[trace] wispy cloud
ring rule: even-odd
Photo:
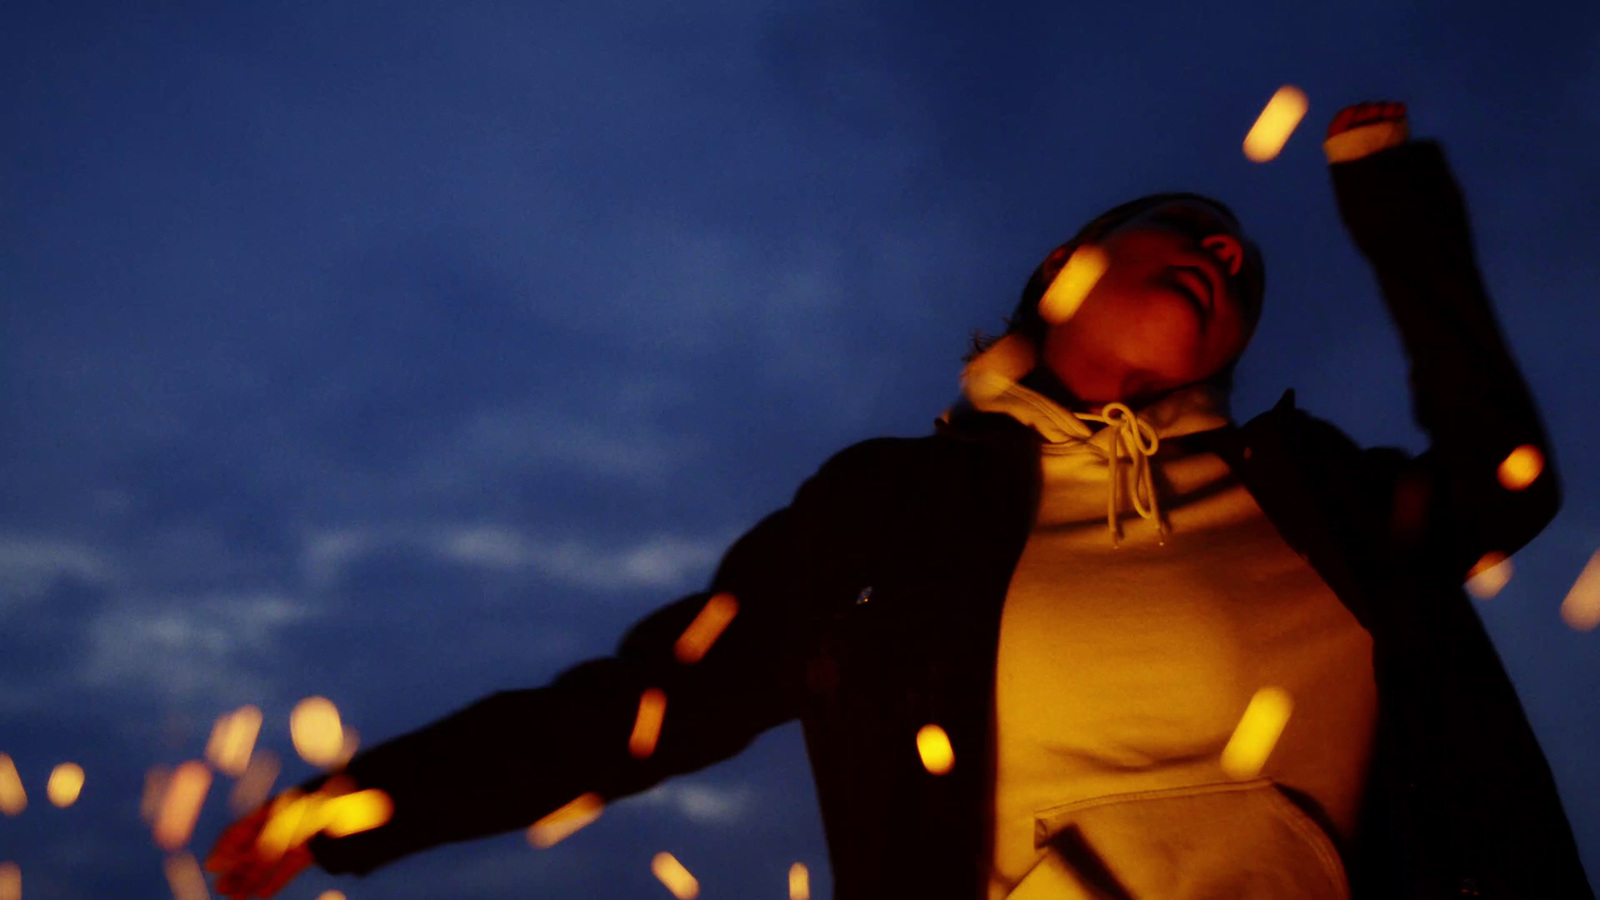
[[[59,577],[70,575],[92,583],[105,583],[114,577],[116,568],[106,554],[82,543],[54,538],[9,535],[0,537],[0,612],[4,612],[10,605],[41,595]]]
[[[704,824],[730,825],[739,823],[756,800],[756,790],[750,785],[718,786],[673,781],[664,783],[624,802],[668,809],[693,822]]]

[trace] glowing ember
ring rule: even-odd
[[[1290,716],[1293,704],[1290,695],[1279,687],[1263,687],[1257,691],[1250,701],[1234,733],[1222,752],[1220,765],[1229,776],[1236,779],[1249,779],[1258,775],[1270,755]]]
[[[789,870],[789,900],[810,900],[809,877],[807,868],[803,863],[795,862]]]
[[[233,712],[219,717],[214,725],[205,753],[206,759],[220,771],[234,778],[240,778],[247,769],[263,718],[260,709],[252,705],[247,705]]]
[[[204,876],[195,857],[191,853],[183,852],[168,857],[164,863],[165,873],[175,900],[209,900],[210,896],[206,884]]]
[[[177,850],[188,841],[212,781],[211,771],[201,761],[188,761],[178,766],[165,789],[154,827],[156,844],[167,850]]]
[[[604,810],[604,802],[598,794],[587,792],[541,818],[528,829],[527,838],[533,846],[543,849],[547,849],[597,819]]]
[[[631,755],[639,759],[647,758],[654,752],[659,736],[666,706],[666,698],[664,692],[655,688],[649,688],[641,696],[634,727],[629,740],[629,750]]]
[[[9,816],[15,816],[24,811],[27,805],[27,796],[18,772],[12,759],[9,755],[0,752],[0,811]]]
[[[1518,491],[1523,490],[1532,484],[1542,472],[1544,467],[1544,456],[1534,445],[1521,445],[1512,451],[1500,465],[1497,471],[1498,480],[1507,490]]]
[[[1504,588],[1511,578],[1514,568],[1510,559],[1502,553],[1490,552],[1482,557],[1469,571],[1465,584],[1469,593],[1477,599],[1484,600],[1492,598]]]
[[[172,767],[160,764],[151,767],[146,773],[140,807],[141,818],[153,827],[163,802],[165,792],[170,782],[173,772]]]
[[[738,602],[732,594],[724,592],[715,594],[708,600],[674,645],[674,655],[679,662],[686,664],[698,662],[721,635],[738,612]]]
[[[245,771],[235,784],[229,796],[229,805],[235,814],[244,815],[260,807],[269,798],[273,786],[280,771],[280,763],[276,755],[267,750],[261,750],[253,754]]]
[[[1569,591],[1561,607],[1562,620],[1575,630],[1590,631],[1600,625],[1600,552],[1596,552],[1590,559]]]
[[[1053,280],[1040,299],[1038,308],[1040,316],[1048,322],[1059,323],[1071,318],[1108,267],[1108,256],[1102,249],[1093,245],[1083,245],[1076,249]]]
[[[678,900],[690,900],[698,896],[699,890],[698,882],[684,866],[669,853],[662,852],[655,855],[651,865],[652,871],[656,876]]]
[[[1261,163],[1274,159],[1280,152],[1305,115],[1308,109],[1308,100],[1303,90],[1291,85],[1285,85],[1276,91],[1244,139],[1243,146],[1244,153],[1251,161]]]
[[[15,862],[0,862],[0,900],[21,900],[22,894],[22,887],[20,867]]]
[[[73,804],[78,798],[85,779],[85,772],[78,764],[68,762],[59,764],[53,769],[47,784],[46,793],[51,803],[61,809]]]
[[[916,736],[917,748],[925,769],[935,775],[944,775],[953,769],[954,756],[953,749],[945,731],[938,725],[931,724],[921,727]]]
[[[297,752],[306,762],[319,767],[330,767],[338,759],[344,743],[343,733],[338,710],[330,700],[319,695],[302,699],[293,709],[290,718],[291,738]]]
[[[377,789],[368,789],[347,794],[325,801],[323,805],[324,832],[332,837],[338,838],[380,827],[392,818],[393,804],[387,792]]]

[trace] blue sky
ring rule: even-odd
[[[1242,422],[1285,390],[1365,444],[1424,445],[1410,419],[1403,358],[1369,272],[1339,224],[1317,138],[1337,107],[1369,98],[1408,101],[1416,134],[1441,139],[1469,202],[1483,273],[1554,438],[1567,496],[1563,513],[1515,562],[1512,583],[1480,608],[1550,758],[1591,873],[1600,872],[1599,633],[1573,633],[1556,615],[1566,590],[1600,542],[1600,477],[1585,461],[1597,443],[1600,172],[1600,6],[1490,3],[1200,4],[825,4],[637,1],[539,9],[546,4],[10,4],[0,15],[0,396],[0,750],[16,758],[33,805],[0,825],[0,858],[20,862],[28,897],[167,897],[159,856],[136,814],[144,769],[199,756],[213,717],[248,702],[267,713],[261,744],[290,759],[287,710],[306,694],[328,695],[369,743],[412,729],[496,689],[538,685],[577,660],[609,651],[628,622],[703,584],[723,549],[836,450],[871,435],[922,435],[955,395],[960,355],[973,328],[997,329],[1038,258],[1099,210],[1151,190],[1196,190],[1228,201],[1264,247],[1267,306],[1233,401]],[[333,885],[356,897],[667,896],[647,871],[650,854],[668,848],[702,879],[703,897],[782,897],[788,864],[805,861],[825,897],[826,853],[797,725],[766,734],[740,758],[624,803],[551,851],[532,851],[518,834],[423,853],[362,880],[309,874],[282,896],[308,898]],[[1309,118],[1275,162],[1250,164],[1238,144],[1268,96],[1286,82],[1310,95]],[[64,759],[86,768],[83,799],[65,811],[43,802],[44,777]],[[216,790],[194,836],[202,853],[230,817]]]

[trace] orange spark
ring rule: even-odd
[[[1221,766],[1231,778],[1243,780],[1257,776],[1270,755],[1290,716],[1293,704],[1289,693],[1277,687],[1263,687],[1254,694],[1221,755]]]
[[[1500,483],[1508,490],[1517,491],[1523,490],[1532,484],[1542,472],[1544,467],[1544,457],[1537,447],[1526,443],[1514,449],[1498,467],[1497,476]]]
[[[946,733],[939,725],[929,724],[919,729],[916,736],[917,749],[926,770],[935,775],[944,775],[953,769],[954,756],[953,749]]]
[[[1107,269],[1109,262],[1107,254],[1099,246],[1084,244],[1075,250],[1048,287],[1039,301],[1038,308],[1040,316],[1050,323],[1060,323],[1072,317],[1092,289]]]
[[[641,696],[633,730],[629,740],[629,750],[631,755],[639,759],[648,758],[655,749],[659,736],[666,706],[666,696],[659,688],[649,688]]]
[[[344,743],[342,728],[338,711],[335,705],[325,697],[313,696],[301,700],[291,711],[290,722],[291,738],[297,752],[306,762],[319,767],[330,767],[338,758]]]
[[[1484,555],[1469,571],[1465,583],[1467,590],[1476,598],[1482,600],[1490,599],[1500,592],[1510,580],[1514,570],[1511,560],[1504,553],[1491,552]]]
[[[205,878],[195,857],[186,851],[169,856],[164,862],[164,870],[175,900],[209,900],[210,896],[206,884]]]
[[[536,821],[528,830],[527,837],[532,845],[541,849],[547,849],[597,819],[603,811],[605,805],[599,794],[585,793]]]
[[[698,896],[699,890],[698,882],[680,862],[669,853],[662,852],[655,855],[651,865],[652,871],[656,876],[678,900],[692,900]]]
[[[27,805],[26,792],[12,758],[8,754],[0,753],[0,811],[9,816],[15,816],[24,811]]]
[[[1308,110],[1308,99],[1302,90],[1292,85],[1285,85],[1275,92],[1244,139],[1243,145],[1244,155],[1253,162],[1262,163],[1272,160],[1278,155]]]
[[[220,771],[234,778],[240,778],[247,768],[263,719],[261,710],[253,705],[248,705],[217,718],[206,748],[205,758]]]
[[[809,877],[807,868],[803,863],[795,862],[789,870],[789,900],[810,900]]]
[[[235,784],[229,796],[229,805],[235,814],[244,815],[260,807],[268,798],[282,766],[275,754],[268,750],[261,750],[253,753],[244,772]]]
[[[201,761],[189,761],[177,766],[164,792],[154,828],[155,842],[165,850],[177,850],[188,841],[212,781],[211,771]]]
[[[85,779],[85,772],[78,764],[65,762],[56,766],[52,771],[47,784],[46,793],[51,803],[59,808],[64,808],[73,804],[78,798]]]
[[[1590,558],[1561,605],[1561,617],[1571,628],[1581,631],[1590,631],[1600,625],[1600,550]]]
[[[723,592],[712,595],[674,645],[674,655],[679,662],[686,664],[698,662],[721,635],[738,612],[738,602],[731,593]]]

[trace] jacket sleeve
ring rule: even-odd
[[[1438,143],[1413,141],[1330,167],[1341,216],[1359,249],[1371,263],[1408,358],[1414,418],[1431,439],[1427,451],[1405,462],[1392,451],[1374,451],[1373,466],[1391,472],[1396,489],[1387,502],[1391,538],[1399,553],[1420,554],[1426,569],[1459,585],[1475,563],[1491,552],[1510,556],[1538,534],[1559,510],[1560,488],[1551,447],[1529,390],[1501,334],[1475,260],[1465,205]],[[1543,472],[1524,490],[1511,490],[1501,485],[1497,470],[1514,449],[1527,445],[1536,449],[1543,458]]]
[[[858,446],[836,456],[800,488],[791,505],[768,516],[726,551],[708,591],[687,596],[648,615],[627,633],[613,656],[576,664],[543,688],[497,692],[441,720],[360,753],[344,770],[358,788],[382,788],[394,802],[392,819],[379,828],[338,839],[319,834],[308,845],[318,865],[329,872],[365,874],[400,857],[448,842],[463,841],[523,828],[583,794],[594,792],[607,802],[642,791],[673,775],[693,771],[735,755],[761,732],[797,716],[814,618],[804,602],[830,562],[819,551],[820,522],[831,520],[831,498],[844,494]],[[733,594],[739,606],[727,628],[698,662],[683,665],[674,657],[674,644],[712,595],[721,591]],[[665,714],[655,751],[641,761],[628,748],[642,692],[653,687],[665,692]],[[313,791],[326,779],[318,777],[301,787]]]

